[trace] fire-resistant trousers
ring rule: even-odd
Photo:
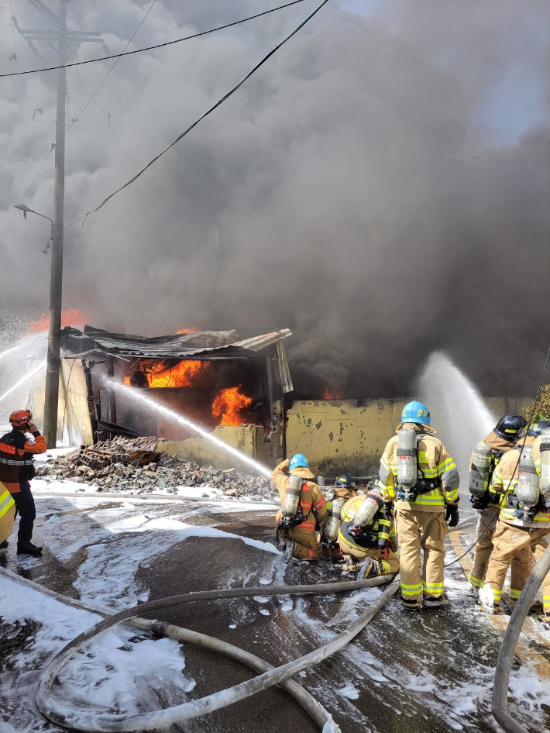
[[[0,518],[0,544],[9,538],[12,530],[15,517],[15,506],[12,505]]]
[[[396,552],[390,552],[388,559],[383,559],[383,553],[377,548],[372,549],[362,548],[352,545],[340,536],[338,540],[339,545],[344,555],[349,555],[360,560],[364,560],[367,558],[371,558],[377,562],[381,562],[385,574],[391,574],[399,572],[399,558]]]
[[[295,527],[288,530],[288,535],[289,539],[294,540],[292,553],[292,557],[302,560],[309,560],[318,559],[320,552],[320,548],[315,531],[308,529],[300,529],[300,527]],[[279,536],[284,540],[284,530],[279,530]]]
[[[485,576],[490,556],[493,549],[493,536],[497,525],[498,517],[500,510],[498,506],[489,506],[478,512],[477,532],[476,541],[477,541],[473,568],[469,576],[469,580],[472,586],[478,589],[482,586]]]
[[[483,590],[486,594],[491,593],[495,607],[499,607],[502,595],[502,591],[508,569],[515,559],[521,572],[515,577],[513,588],[515,592],[511,597],[517,600],[532,570],[532,553],[545,550],[550,536],[550,528],[531,529],[510,525],[499,519],[493,538],[494,548],[489,561]],[[550,614],[550,575],[543,582],[542,587],[543,599],[546,598],[544,605],[545,614]]]
[[[423,594],[427,597],[439,597],[444,591],[444,560],[445,556],[444,539],[448,531],[443,512],[433,512],[417,509],[401,508],[397,507],[395,514],[399,548],[401,590],[404,600],[421,599]],[[421,574],[421,548],[424,555]]]
[[[21,491],[17,493],[12,494],[20,519],[18,534],[18,544],[21,545],[30,542],[32,538],[34,521],[36,517],[36,512],[34,500],[29,482],[20,482]]]

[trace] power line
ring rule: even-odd
[[[293,0],[291,2],[221,26],[191,35],[170,41],[130,51],[123,50],[121,53],[109,55],[88,60],[78,61],[59,66],[54,66],[18,72],[0,74],[0,78],[30,74],[93,63],[113,59],[117,59],[126,56],[132,55],[165,47],[213,33],[221,30],[241,24],[253,19],[273,13],[277,11],[294,5],[302,2],[305,0]],[[126,49],[132,39],[125,46]],[[152,7],[151,7],[145,17],[146,17]]]
[[[255,72],[289,40],[305,26],[319,11],[330,0],[323,0],[315,9],[304,18],[296,28],[292,31],[266,55],[236,84],[172,142],[150,161],[134,176],[108,196],[99,204],[85,214],[82,226],[84,225],[87,217],[101,209],[106,203],[120,192],[133,183],[169,150],[191,131],[204,119],[208,116],[239,89]]]

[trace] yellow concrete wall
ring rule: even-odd
[[[158,444],[158,449],[165,451],[170,455],[175,455],[219,468],[227,468],[235,466],[237,461],[233,456],[201,436],[180,441],[163,441]],[[264,428],[252,425],[237,426],[219,426],[214,429],[213,436],[221,440],[228,445],[237,449],[249,457],[256,458],[259,432],[263,443]]]
[[[378,400],[370,402],[364,406],[358,408],[356,400],[341,400],[339,401],[295,401],[292,408],[287,411],[287,430],[286,434],[287,456],[300,452],[306,454],[310,462],[316,464],[324,459],[341,455],[362,455],[372,457],[380,457],[387,441],[391,437],[400,421],[400,414],[405,403],[403,400]]]

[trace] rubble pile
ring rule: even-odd
[[[97,486],[97,491],[110,492],[132,491],[132,493],[150,493],[161,492],[177,493],[177,487],[197,487],[202,485],[217,489],[227,496],[239,497],[243,496],[257,500],[278,498],[278,493],[272,481],[261,476],[242,473],[233,468],[224,470],[202,465],[178,456],[170,456],[166,452],[156,450],[159,441],[155,438],[145,438],[127,439],[119,437],[113,440],[101,442],[89,447],[84,447],[54,459],[37,468],[37,475],[49,480],[69,479],[79,483],[90,483]]]

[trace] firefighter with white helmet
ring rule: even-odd
[[[399,559],[392,545],[392,539],[395,535],[392,520],[391,503],[384,503],[382,496],[383,488],[373,484],[366,495],[357,495],[346,502],[341,512],[341,523],[338,535],[338,543],[350,569],[354,568],[356,559],[362,561],[358,575],[359,579],[399,572]]]
[[[491,489],[491,480],[495,469],[503,455],[514,448],[527,422],[524,417],[517,415],[505,415],[498,422],[494,429],[475,447],[470,460],[470,480],[469,489],[472,506],[478,513],[477,532],[474,564],[469,579],[474,592],[478,592],[484,581],[487,567],[493,547],[493,537],[499,513],[499,496]],[[517,593],[516,586],[521,574],[518,564],[519,560],[512,563],[512,597]],[[516,577],[518,570],[520,576]]]
[[[431,607],[444,605],[447,601],[444,591],[444,539],[447,533],[447,519],[450,527],[457,526],[459,519],[458,501],[459,475],[455,462],[441,441],[435,437],[435,430],[430,427],[431,417],[427,406],[417,401],[411,401],[403,409],[400,423],[395,434],[388,442],[381,459],[379,479],[384,486],[384,501],[394,502],[396,527],[400,551],[400,577],[402,597],[405,608],[416,611],[424,605]],[[421,547],[424,553],[423,565],[420,557]]]
[[[485,581],[478,595],[482,606],[488,613],[500,613],[500,605],[505,577],[512,562],[520,563],[521,573],[516,572],[512,602],[517,600],[532,570],[532,555],[539,556],[547,547],[550,537],[550,472],[545,470],[550,463],[550,421],[539,421],[532,424],[518,446],[504,455],[494,471],[491,488],[500,495],[500,514],[493,538],[494,548],[489,561]],[[550,624],[550,575],[542,583],[543,604],[546,624]]]
[[[318,485],[313,480],[315,475],[310,471],[308,459],[302,454],[295,454],[291,458],[280,463],[271,474],[279,492],[282,509],[278,513],[276,519],[278,536],[287,542],[287,559],[314,560],[319,557],[320,549],[316,534],[316,525],[322,526],[326,520],[327,510],[325,498]]]

